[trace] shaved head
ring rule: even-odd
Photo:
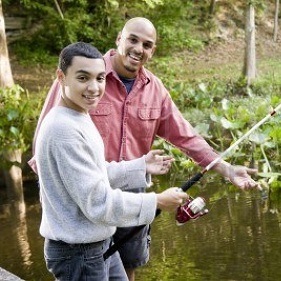
[[[144,29],[153,39],[156,44],[157,34],[156,30],[152,22],[145,18],[141,17],[136,17],[127,21],[123,28],[122,33],[125,32],[130,33],[131,30],[139,30],[144,33]]]

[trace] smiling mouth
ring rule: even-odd
[[[142,58],[142,57],[134,55],[130,53],[129,52],[128,56],[135,61],[140,62]]]
[[[94,100],[100,97],[99,96],[99,95],[94,96],[84,95],[83,96],[83,97],[89,100]]]

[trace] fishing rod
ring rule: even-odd
[[[206,172],[207,172],[223,159],[228,153],[236,147],[250,135],[254,131],[263,124],[274,115],[275,115],[277,111],[281,109],[281,104],[279,104],[272,112],[268,114],[237,140],[228,148],[215,159],[210,163],[201,171],[196,174],[182,185],[180,189],[185,192],[189,189],[203,177]],[[208,213],[208,211],[205,207],[205,201],[202,197],[198,197],[194,199],[190,195],[184,205],[178,207],[176,215],[176,221],[178,225],[184,224],[191,219],[196,219]],[[125,243],[129,240],[147,225],[141,225],[133,228],[130,232],[125,235],[114,244],[107,250],[103,256],[105,260],[113,254]],[[157,209],[155,216],[156,217],[161,214],[161,210]]]

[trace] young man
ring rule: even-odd
[[[89,112],[101,135],[105,145],[106,161],[112,161],[131,160],[146,154],[150,149],[156,136],[162,137],[180,149],[203,168],[219,156],[200,135],[196,133],[191,125],[183,117],[172,100],[167,90],[159,79],[144,67],[145,63],[152,57],[156,49],[156,29],[148,19],[139,17],[128,20],[116,40],[117,49],[108,51],[104,56],[106,63],[106,82],[105,94],[96,109]],[[134,269],[146,263],[149,258],[149,225],[144,231],[126,243],[119,251],[130,281],[134,280]],[[254,188],[258,184],[249,176],[257,171],[255,170],[239,166],[233,166],[224,161],[220,161],[213,169],[230,180],[233,184],[242,189]],[[41,121],[51,107],[56,104],[59,97],[60,88],[56,80],[46,100],[45,108],[41,114]],[[131,229],[118,229],[114,237],[116,241]],[[137,191],[144,191],[143,187]],[[40,127],[40,123],[37,132]]]
[[[45,237],[44,254],[47,266],[57,280],[94,280],[98,281],[115,280],[128,280],[118,252],[114,254],[104,262],[103,255],[110,245],[112,236],[118,226],[126,227],[151,223],[155,216],[156,208],[174,211],[187,195],[176,188],[170,188],[160,194],[150,193],[135,194],[111,188],[107,174],[103,141],[88,112],[96,107],[104,94],[106,76],[104,59],[97,49],[89,44],[78,42],[65,47],[60,54],[59,66],[57,72],[57,77],[62,89],[61,99],[56,107],[51,110],[43,121],[37,137],[35,152],[40,189],[40,197],[42,205],[42,217],[40,229],[41,236]],[[121,178],[130,177],[131,187],[138,186],[138,177],[133,176],[138,174],[138,163],[135,161],[132,172],[122,163],[115,165],[115,169]]]

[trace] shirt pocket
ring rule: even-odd
[[[137,133],[137,134],[141,140],[142,139],[147,142],[151,142],[157,132],[157,130],[160,120],[161,113],[161,109],[159,108],[139,108],[138,111],[138,123],[137,121],[138,126],[135,126],[134,129]]]
[[[142,120],[155,120],[159,118],[161,113],[161,109],[159,108],[139,108],[138,113],[138,117]]]

